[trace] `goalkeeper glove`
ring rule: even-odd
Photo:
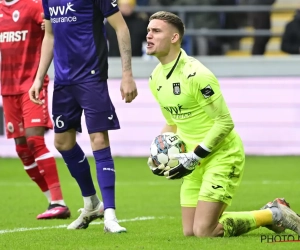
[[[209,150],[208,152],[206,146],[204,150],[203,146],[199,145],[195,148],[194,152],[176,154],[169,157],[172,159],[177,159],[179,163],[180,164],[173,168],[171,168],[167,166],[164,170],[165,170],[164,175],[169,179],[180,179],[188,175],[194,171],[195,167],[199,164],[201,160],[207,156],[210,152]]]
[[[152,158],[150,157],[149,156],[147,163],[149,167],[153,174],[157,175],[158,176],[164,176],[165,168],[167,168],[163,165],[165,164],[161,164],[157,167],[153,162]]]

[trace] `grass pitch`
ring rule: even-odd
[[[66,220],[56,220],[40,221],[36,220],[36,215],[44,211],[47,207],[46,199],[33,182],[27,176],[18,159],[6,159],[0,158],[0,192],[1,196],[0,211],[0,249],[17,250],[21,249],[38,250],[108,250],[112,249],[123,250],[140,249],[138,250],[197,249],[209,250],[214,249],[222,250],[249,249],[289,249],[293,250],[300,249],[300,242],[292,242],[268,243],[266,239],[261,242],[263,237],[268,237],[270,242],[275,235],[270,231],[264,228],[258,229],[243,236],[231,238],[210,238],[200,239],[193,237],[185,238],[182,234],[179,200],[179,192],[181,181],[171,181],[152,175],[146,165],[146,159],[140,158],[115,158],[117,177],[117,214],[121,224],[127,228],[128,233],[114,235],[104,233],[102,221],[95,221],[87,230],[66,231],[66,226],[74,220],[79,215],[77,211],[83,204],[79,189],[61,159],[57,159],[60,178],[65,200],[72,213],[71,218]],[[285,197],[295,211],[300,211],[299,186],[300,182],[299,157],[253,157],[247,156],[244,178],[232,205],[227,211],[244,211],[258,209],[267,202],[277,197]],[[90,159],[95,185],[99,191],[95,175],[94,161]],[[294,235],[295,239],[299,238],[288,230],[284,235]],[[279,242],[279,236],[275,239]]]

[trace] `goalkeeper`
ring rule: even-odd
[[[234,127],[231,116],[221,92],[219,84],[214,74],[194,58],[188,56],[181,48],[181,43],[184,33],[184,25],[179,17],[171,13],[161,11],[152,15],[148,26],[147,43],[147,54],[156,56],[161,63],[154,70],[149,80],[150,88],[153,95],[158,103],[167,123],[161,132],[176,132],[187,145],[187,152],[172,156],[179,160],[179,165],[173,168],[161,166],[155,167],[151,159],[148,160],[148,164],[153,173],[157,175],[163,175],[170,179],[183,179],[180,196],[180,201],[182,209],[182,216],[183,232],[185,236],[209,237],[226,236],[237,236],[248,232],[261,226],[266,226],[277,233],[287,228],[300,235],[300,218],[288,206],[284,199],[276,199],[257,211],[245,212],[234,212],[224,213],[225,208],[230,205],[243,176],[245,160],[245,155],[242,142]]]

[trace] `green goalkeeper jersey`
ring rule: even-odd
[[[210,151],[218,148],[223,144],[235,138],[236,132],[232,129],[233,125],[232,120],[226,104],[223,98],[218,81],[212,72],[208,69],[196,59],[187,55],[183,49],[177,59],[165,65],[160,64],[155,68],[150,77],[149,82],[150,88],[152,93],[160,106],[162,112],[167,124],[177,126],[177,133],[180,137],[187,145],[187,150],[190,151],[194,149],[198,143],[203,143]]]

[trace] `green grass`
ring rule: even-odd
[[[200,239],[193,237],[185,238],[182,234],[179,198],[180,181],[170,181],[152,175],[146,165],[146,159],[138,158],[115,158],[117,174],[117,213],[120,220],[128,220],[122,223],[127,229],[128,233],[115,235],[105,234],[100,220],[85,230],[68,231],[65,227],[58,228],[62,225],[67,225],[78,216],[77,209],[82,207],[83,202],[78,188],[61,159],[57,159],[60,178],[65,200],[72,212],[72,219],[62,220],[39,221],[35,219],[36,215],[44,211],[47,206],[46,199],[36,186],[26,175],[18,159],[0,159],[0,249],[61,250],[128,249],[153,250],[181,249],[185,250],[196,249],[219,249],[223,250],[248,249],[300,249],[300,242],[268,244],[261,242],[261,235],[266,235],[272,236],[272,232],[264,228],[257,229],[243,236],[232,238],[212,238]],[[247,157],[246,168],[243,181],[229,211],[244,211],[258,209],[267,202],[276,197],[284,197],[291,203],[293,210],[300,211],[299,186],[300,182],[299,173],[299,157]],[[138,217],[149,217],[148,220],[141,220],[129,221]],[[9,232],[6,230],[19,229],[23,227],[25,231]],[[90,159],[93,175],[95,176],[94,162]],[[97,187],[96,177],[94,180]]]

